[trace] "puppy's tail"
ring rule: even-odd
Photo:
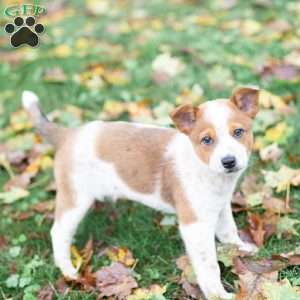
[[[44,138],[51,144],[56,147],[62,142],[66,129],[55,124],[49,121],[46,116],[41,110],[38,96],[34,93],[30,91],[24,91],[22,95],[22,104],[24,109],[28,112],[31,119],[39,134]]]

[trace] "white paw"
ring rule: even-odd
[[[259,248],[255,245],[251,243],[247,243],[245,242],[241,245],[239,245],[239,250],[245,252],[247,252],[253,254],[257,253],[259,250]]]
[[[73,280],[77,280],[79,277],[78,271],[74,268],[70,270],[62,270],[63,275],[66,279]]]
[[[223,293],[218,297],[225,300],[233,300],[235,296],[233,293],[224,292],[226,293]]]
[[[65,259],[63,260],[58,260],[56,259],[55,261],[57,266],[58,266],[62,273],[64,277],[71,280],[75,280],[79,278],[79,274],[77,269],[73,267],[73,266],[70,260]]]
[[[209,300],[221,300],[219,299],[226,300],[233,300],[235,296],[233,293],[229,293],[224,290],[224,291],[215,292],[209,296],[208,297]]]

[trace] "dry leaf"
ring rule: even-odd
[[[178,58],[172,57],[169,53],[165,53],[163,54],[158,55],[152,63],[153,76],[153,80],[158,84],[163,83],[174,77],[185,70],[185,66]]]
[[[283,150],[277,145],[279,144],[273,143],[275,144],[268,145],[268,146],[261,149],[260,149],[259,153],[261,160],[266,162],[268,161],[275,162],[279,160],[283,154]]]
[[[52,287],[48,286],[47,286],[43,288],[39,291],[37,298],[37,300],[50,300],[54,299],[54,292]]]
[[[126,268],[123,264],[119,263],[113,263],[111,266],[102,268],[95,273],[96,281],[96,285],[100,292],[99,299],[102,297],[108,297],[115,296],[116,298],[121,300],[124,299],[130,295],[133,289],[139,287],[136,281],[133,277],[130,269]]]
[[[150,300],[154,299],[165,300],[167,299],[162,295],[166,292],[166,287],[162,287],[156,284],[154,285],[152,285],[148,288],[139,288],[135,290],[134,290],[133,294],[127,297],[126,300]]]
[[[135,264],[135,260],[131,252],[128,248],[124,247],[112,247],[106,250],[106,254],[112,262],[118,262],[123,264],[128,267],[132,266]]]
[[[189,258],[185,255],[183,255],[176,260],[176,264],[178,268],[182,271],[180,282],[186,294],[191,297],[195,299],[199,299],[200,298],[202,294],[197,284],[196,277],[191,264],[190,263]]]

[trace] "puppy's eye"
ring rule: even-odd
[[[238,128],[234,130],[233,135],[233,136],[237,138],[241,138],[245,132],[246,131],[242,128]]]
[[[201,140],[201,144],[209,145],[213,144],[214,140],[208,135],[204,136]]]

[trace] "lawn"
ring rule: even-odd
[[[258,85],[261,89],[261,111],[254,125],[255,147],[249,168],[242,181],[235,199],[235,216],[244,237],[255,241],[261,247],[256,259],[269,263],[281,261],[285,265],[265,272],[278,275],[278,281],[271,281],[275,294],[261,291],[261,287],[255,285],[253,294],[247,295],[249,287],[244,287],[245,293],[238,299],[254,299],[261,292],[266,299],[292,300],[300,298],[300,258],[299,227],[300,191],[300,121],[300,6],[298,1],[269,0],[243,1],[195,1],[191,0],[115,1],[104,0],[70,1],[37,1],[47,8],[47,14],[37,19],[46,27],[38,47],[23,46],[15,50],[9,43],[9,36],[2,30],[0,34],[0,280],[0,299],[97,299],[99,291],[82,284],[64,284],[58,269],[54,266],[50,239],[55,193],[52,171],[53,151],[36,135],[20,103],[22,90],[32,90],[39,95],[43,108],[50,118],[61,124],[72,127],[90,120],[126,120],[172,126],[168,114],[176,105],[189,102],[197,104],[213,99],[229,97],[234,88],[241,85]],[[116,204],[108,202],[97,204],[81,224],[74,241],[74,252],[80,251],[89,240],[93,240],[93,256],[88,263],[95,272],[117,260],[131,269],[139,288],[144,288],[145,295],[131,299],[192,299],[192,292],[182,287],[182,281],[188,281],[176,265],[176,260],[185,253],[174,218],[123,199]],[[245,280],[238,270],[233,275],[232,256],[225,250],[225,258],[220,258],[223,282],[228,289],[238,294],[240,284]],[[1,11],[16,2],[5,0],[0,3]],[[0,20],[2,27],[14,20],[3,15]],[[249,282],[256,270],[247,270]],[[150,287],[155,284],[160,292],[150,292]],[[124,256],[133,256],[130,262],[124,261]],[[78,255],[74,263],[81,263]]]

